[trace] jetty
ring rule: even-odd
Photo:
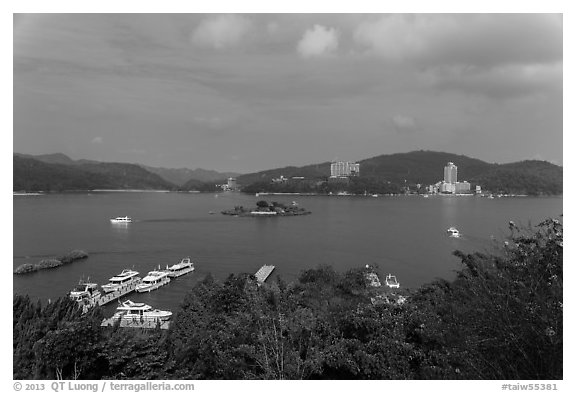
[[[275,268],[275,266],[273,265],[263,265],[254,275],[259,283],[257,284],[261,284],[265,282]]]
[[[96,306],[102,306],[120,298],[121,297],[133,292],[139,283],[140,285],[141,279],[137,279],[128,285],[120,289],[106,294],[88,303],[81,304],[84,313],[88,312],[89,309]]]
[[[152,319],[148,318],[143,318],[139,320],[135,320],[130,318],[107,318],[102,321],[101,326],[104,327],[110,327],[115,325],[119,320],[119,327],[126,328],[133,328],[154,329],[158,327],[163,330],[168,329],[170,325],[170,321],[164,321],[156,318]]]

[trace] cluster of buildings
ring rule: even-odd
[[[458,180],[458,169],[456,165],[452,162],[448,162],[444,169],[444,179],[440,181],[435,184],[428,187],[428,193],[435,193],[456,194],[471,193],[471,187],[470,183],[466,181],[460,182]],[[481,193],[480,186],[476,186],[476,193]]]
[[[458,182],[458,167],[452,162],[448,162],[444,169],[444,176],[443,180],[427,187],[428,193],[435,194],[439,193],[448,194],[466,194],[471,193],[471,184],[467,181]],[[349,162],[339,161],[331,163],[329,181],[346,181],[351,177],[359,176],[360,172],[360,164],[355,162]],[[228,178],[227,183],[220,186],[225,191],[231,191],[238,190],[239,187],[235,178]],[[305,177],[293,177],[289,178],[281,176],[278,178],[271,179],[273,183],[283,183],[292,180],[303,180]],[[481,193],[481,187],[476,185],[475,193]]]
[[[227,182],[228,183],[219,185],[222,189],[224,191],[235,191],[239,189],[236,178],[231,177],[227,179]]]
[[[340,161],[336,162],[332,162],[331,164],[329,181],[336,181],[340,180],[347,181],[350,177],[354,177],[359,176],[360,170],[360,164],[353,162],[348,162]],[[290,180],[302,180],[305,178],[300,176],[296,176],[289,178],[284,176],[280,176],[280,177],[272,179],[272,183],[281,183],[286,182]]]

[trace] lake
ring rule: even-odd
[[[280,275],[287,281],[295,280],[301,271],[326,263],[338,271],[377,263],[380,275],[395,274],[402,287],[415,287],[438,278],[452,279],[461,264],[451,253],[457,249],[470,252],[490,250],[508,235],[508,223],[511,219],[520,225],[536,224],[548,217],[558,218],[562,213],[562,197],[507,197],[491,199],[472,196],[382,196],[378,197],[342,196],[254,196],[234,192],[214,194],[142,192],[92,192],[13,197],[13,267],[26,263],[37,263],[42,259],[61,255],[73,249],[81,249],[89,252],[89,258],[59,268],[13,277],[14,292],[46,300],[64,296],[83,278],[102,284],[125,268],[135,268],[143,276],[150,270],[179,262],[182,257],[191,256],[197,271],[175,280],[165,287],[147,294],[135,294],[127,297],[157,307],[175,310],[187,291],[210,272],[216,279],[224,279],[231,273],[255,273],[263,264],[274,264],[276,268],[269,281]],[[261,199],[289,204],[293,201],[313,214],[304,216],[257,218],[224,216],[219,212],[240,205],[251,207]],[[135,220],[130,224],[111,224],[110,218],[126,214]],[[457,239],[448,237],[445,230],[451,226],[458,228],[463,237]]]

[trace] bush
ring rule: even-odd
[[[57,259],[44,259],[39,262],[36,266],[36,270],[39,270],[53,268],[61,266],[63,262]]]
[[[36,266],[36,265],[26,263],[21,265],[16,268],[14,273],[17,274],[23,274],[33,272],[39,269]]]

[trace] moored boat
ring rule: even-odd
[[[114,223],[130,223],[132,222],[132,218],[127,216],[123,216],[125,217],[118,217],[110,219],[111,222]]]
[[[78,285],[71,291],[69,295],[71,299],[81,303],[89,304],[93,304],[97,302],[101,297],[101,293],[98,288],[98,284],[88,282],[80,281]]]
[[[451,227],[447,229],[447,233],[448,233],[450,237],[459,238],[461,236],[458,230],[454,227]]]
[[[121,273],[109,279],[109,283],[101,286],[105,293],[116,291],[129,286],[142,280],[138,276],[139,272],[132,270],[128,269],[124,269]]]
[[[113,320],[124,319],[128,319],[136,322],[153,320],[154,321],[164,321],[170,319],[172,312],[155,309],[144,303],[137,303],[130,300],[125,301],[120,303],[120,307],[117,307],[117,311],[112,318]]]
[[[142,282],[136,286],[135,291],[138,292],[149,292],[169,283],[171,278],[168,276],[168,272],[164,271],[155,270],[148,273],[148,275],[142,279]]]
[[[190,256],[182,259],[179,263],[166,267],[166,271],[169,277],[175,278],[191,272],[195,270],[194,264],[195,263],[191,262]]]

